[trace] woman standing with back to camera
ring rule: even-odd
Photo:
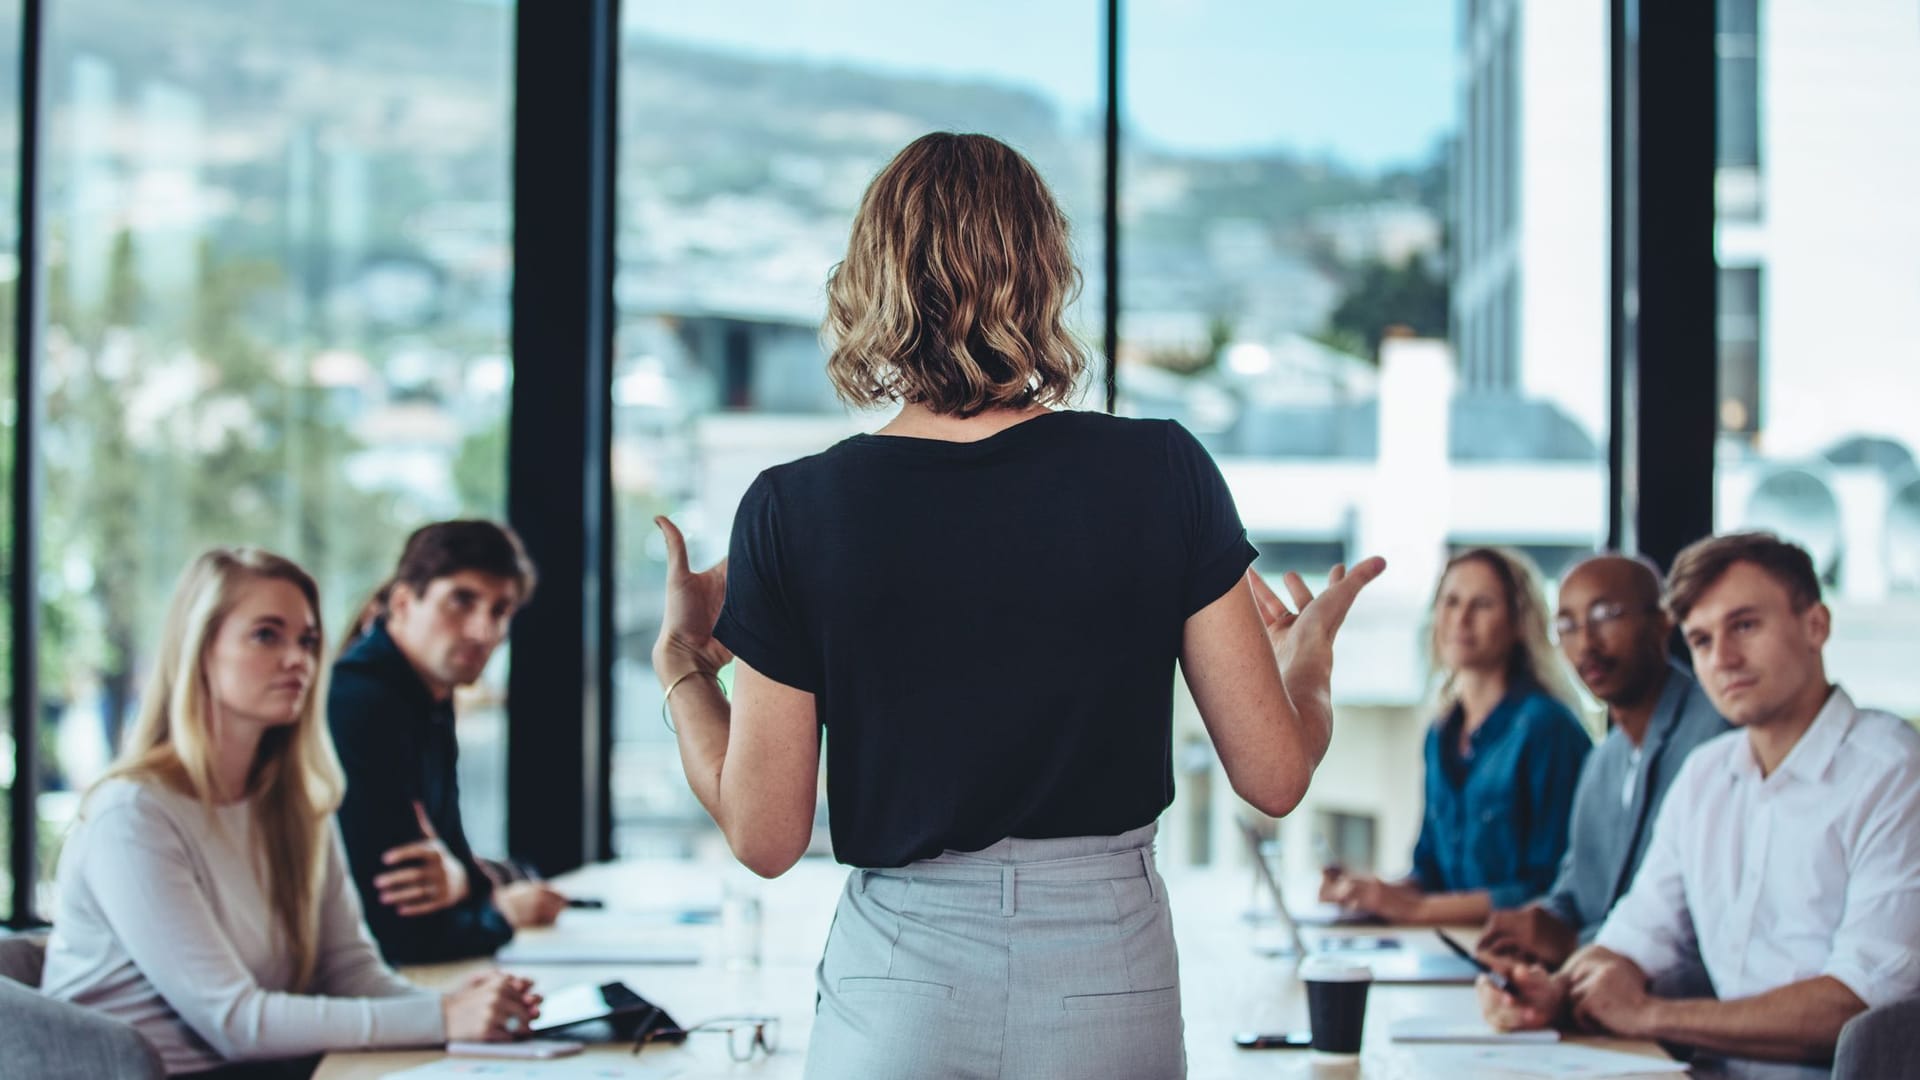
[[[1167,898],[1151,854],[1156,819],[1173,797],[1170,738],[1174,663],[1179,662],[1234,789],[1262,812],[1281,816],[1297,805],[1330,739],[1332,640],[1359,590],[1385,567],[1377,558],[1334,574],[1318,599],[1290,573],[1291,610],[1249,568],[1254,556],[1218,467],[1179,424],[1064,410],[1087,363],[1061,318],[1078,285],[1065,218],[1033,166],[1007,146],[983,135],[930,134],[907,147],[874,179],[855,218],[847,256],[828,283],[829,377],[853,406],[903,405],[886,427],[761,474],[741,501],[726,562],[695,575],[676,527],[659,518],[669,549],[668,599],[654,656],[690,783],[743,864],[769,878],[788,870],[806,849],[812,828],[822,727],[830,730],[827,794],[836,859],[853,867],[818,969],[819,1002],[807,1066],[808,1077],[1167,1077],[1185,1074],[1178,976]],[[737,658],[731,706],[713,675]]]

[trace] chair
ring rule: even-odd
[[[44,997],[37,990],[44,965],[46,937],[37,935],[0,935],[0,1061],[7,1062],[10,1077],[18,1067],[21,1075],[43,1080],[164,1080],[164,1070],[152,1047],[129,1025],[80,1006]]]
[[[1843,1027],[1838,1040],[1832,1080],[1869,1080],[1908,1075],[1920,1058],[1920,996],[1887,1004],[1858,1015]]]

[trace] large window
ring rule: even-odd
[[[42,83],[39,432],[45,499],[34,527],[41,567],[6,595],[35,597],[40,617],[39,874],[50,873],[79,795],[106,765],[138,702],[172,578],[210,543],[264,544],[301,560],[322,580],[331,638],[391,564],[406,531],[435,517],[503,513],[508,399],[514,5],[506,0],[354,0],[303,6],[256,0],[48,0]],[[1126,0],[1121,12],[1117,376],[1121,413],[1179,418],[1216,454],[1269,573],[1383,552],[1394,568],[1355,613],[1336,691],[1342,710],[1330,771],[1280,845],[1290,876],[1311,864],[1314,844],[1392,873],[1412,842],[1427,673],[1420,633],[1440,560],[1468,543],[1514,544],[1554,576],[1607,533],[1609,0],[1392,0],[1362,10],[1250,0]],[[703,566],[724,554],[734,506],[757,471],[885,422],[835,403],[817,338],[825,285],[866,182],[901,145],[931,129],[981,131],[1009,140],[1040,165],[1072,217],[1087,289],[1072,321],[1096,353],[1104,337],[1105,26],[1102,2],[626,4],[619,33],[613,432],[615,609],[612,803],[619,854],[700,854],[718,839],[684,783],[648,661],[662,598],[657,512],[681,521]],[[1836,19],[1816,0],[1717,0],[1718,525],[1775,527],[1813,548],[1836,602],[1835,672],[1864,699],[1920,715],[1898,648],[1920,629],[1920,366],[1910,363],[1920,212],[1902,194],[1920,174],[1920,36],[1908,0],[1861,0]],[[468,832],[485,852],[504,841],[504,657],[460,710]],[[1234,804],[1190,706],[1177,721],[1182,796],[1163,837],[1173,860],[1210,859]],[[0,0],[0,207],[17,196],[19,0]],[[18,223],[0,213],[0,294],[13,306]],[[0,422],[14,417],[11,332],[0,346]],[[15,782],[16,747],[0,731],[0,793]],[[1656,168],[1648,184],[1699,182]]]
[[[500,515],[504,506],[510,247],[511,4],[440,0],[289,5],[253,0],[51,0],[44,64],[43,229],[48,293],[42,367],[46,501],[41,529],[42,687],[48,754],[38,810],[48,830],[40,870],[49,876],[79,795],[110,761],[149,674],[166,599],[181,567],[209,544],[253,544],[295,557],[319,578],[331,646],[417,524],[458,514]],[[463,703],[460,737],[469,831],[482,849],[497,849],[504,834],[503,670]]]
[[[20,78],[22,15],[20,0],[0,0],[0,491],[10,492],[14,474],[13,447],[16,426],[14,313],[19,278],[24,271],[18,260],[17,216],[20,151]],[[12,791],[15,782],[16,756],[11,724],[12,588],[0,589],[0,702],[8,703],[9,712],[0,718],[0,926],[10,919],[13,892],[11,835]],[[10,512],[0,511],[0,582],[12,583],[10,570],[16,523]]]
[[[1342,669],[1343,744],[1352,764],[1400,761],[1320,808],[1359,834],[1379,821],[1382,852],[1410,850],[1425,672],[1416,628],[1447,551],[1470,542],[1521,544],[1555,572],[1606,534],[1606,5],[1478,4],[1460,26],[1451,5],[1408,2],[1383,15],[1238,2],[1141,0],[1123,5],[1119,388],[1122,413],[1178,418],[1221,460],[1267,570],[1309,569],[1374,550],[1394,558],[1395,576],[1357,616],[1353,638],[1383,662]],[[695,9],[629,5],[622,73],[615,481],[620,510],[615,796],[616,851],[694,854],[712,831],[684,784],[647,659],[658,618],[661,550],[649,518],[665,510],[684,523],[702,564],[724,555],[733,506],[758,470],[878,423],[834,404],[817,340],[826,270],[840,254],[861,188],[892,152],[922,132],[949,127],[1001,135],[1033,156],[1068,206],[1090,284],[1079,327],[1097,345],[1100,296],[1100,5],[838,10],[858,27],[760,2]],[[1178,726],[1188,778],[1166,844],[1175,858],[1206,859],[1229,800],[1190,708]]]
[[[1324,575],[1331,562],[1384,553],[1393,568],[1354,612],[1343,641],[1367,661],[1338,667],[1336,739],[1306,809],[1281,827],[1282,860],[1294,880],[1314,872],[1314,827],[1349,851],[1375,851],[1381,874],[1404,869],[1418,828],[1420,757],[1429,679],[1422,638],[1426,606],[1448,552],[1473,543],[1521,546],[1552,576],[1606,537],[1607,350],[1607,4],[1432,3],[1422,0],[1359,6],[1136,0],[1126,5],[1119,387],[1122,413],[1174,417],[1194,431],[1222,465],[1267,574]],[[1175,724],[1186,775],[1161,845],[1177,861],[1212,858],[1238,804],[1218,775],[1195,709],[1184,700]]]
[[[1072,218],[1087,285],[1080,328],[1096,349],[1101,298],[1101,4],[989,2],[802,7],[768,0],[699,4],[627,4],[622,46],[616,295],[619,311],[614,386],[618,567],[614,797],[615,849],[622,854],[692,854],[717,834],[687,788],[648,661],[661,607],[663,552],[650,518],[668,512],[687,532],[696,562],[707,564],[725,555],[734,507],[757,472],[884,422],[882,416],[849,414],[834,399],[818,340],[827,272],[843,256],[854,209],[872,175],[909,140],[932,130],[978,131],[1002,138],[1031,156]]]
[[[1752,219],[1760,213],[1762,150],[1761,73],[1760,52],[1761,28],[1759,0],[1716,0],[1716,186],[1719,215],[1732,219]]]
[[[1717,251],[1720,264],[1721,434],[1717,464],[1717,529],[1768,528],[1805,545],[1814,555],[1834,611],[1834,636],[1826,652],[1829,674],[1862,702],[1920,719],[1920,684],[1912,676],[1911,644],[1920,634],[1920,459],[1920,371],[1912,313],[1920,299],[1920,213],[1903,194],[1920,183],[1920,22],[1904,0],[1862,0],[1841,20],[1816,0],[1720,4],[1721,87],[1741,87],[1753,99],[1731,115],[1723,103],[1721,122],[1751,125],[1748,135],[1723,130]],[[1752,197],[1725,180],[1729,168],[1751,171]],[[1765,150],[1729,161],[1730,138]],[[1729,39],[1747,43],[1745,51],[1728,52]]]

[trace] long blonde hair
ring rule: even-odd
[[[1549,634],[1549,614],[1540,573],[1527,555],[1507,547],[1474,547],[1451,557],[1440,576],[1429,610],[1428,647],[1429,670],[1441,676],[1432,701],[1432,714],[1444,717],[1458,704],[1457,673],[1443,669],[1439,647],[1439,621],[1436,615],[1448,575],[1465,562],[1479,562],[1488,567],[1500,582],[1507,597],[1508,615],[1516,637],[1508,658],[1507,675],[1509,688],[1522,683],[1534,684],[1568,708],[1584,724],[1582,700],[1567,674]]]
[[[323,641],[319,592],[313,577],[292,561],[257,548],[211,548],[188,565],[174,588],[151,681],[142,696],[140,712],[121,754],[102,780],[121,778],[149,784],[163,784],[212,808],[215,794],[211,689],[203,665],[211,642],[248,584],[275,579],[298,587],[312,609],[317,639]],[[328,820],[341,803],[345,781],[327,729],[318,713],[325,698],[325,665],[316,658],[316,676],[294,724],[268,729],[261,740],[245,791],[254,822],[255,856],[295,968],[295,991],[306,989],[316,965],[320,884],[328,842]]]

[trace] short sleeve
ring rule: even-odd
[[[735,517],[730,544],[724,604],[713,636],[753,669],[781,683],[809,693],[818,693],[821,683],[817,655],[793,603],[790,569],[783,558],[779,504],[773,480],[764,471],[746,491]]]
[[[1219,468],[1198,440],[1179,423],[1167,422],[1167,454],[1177,509],[1182,513],[1187,558],[1181,593],[1183,616],[1191,616],[1224,595],[1237,584],[1258,553],[1249,542],[1230,491]]]

